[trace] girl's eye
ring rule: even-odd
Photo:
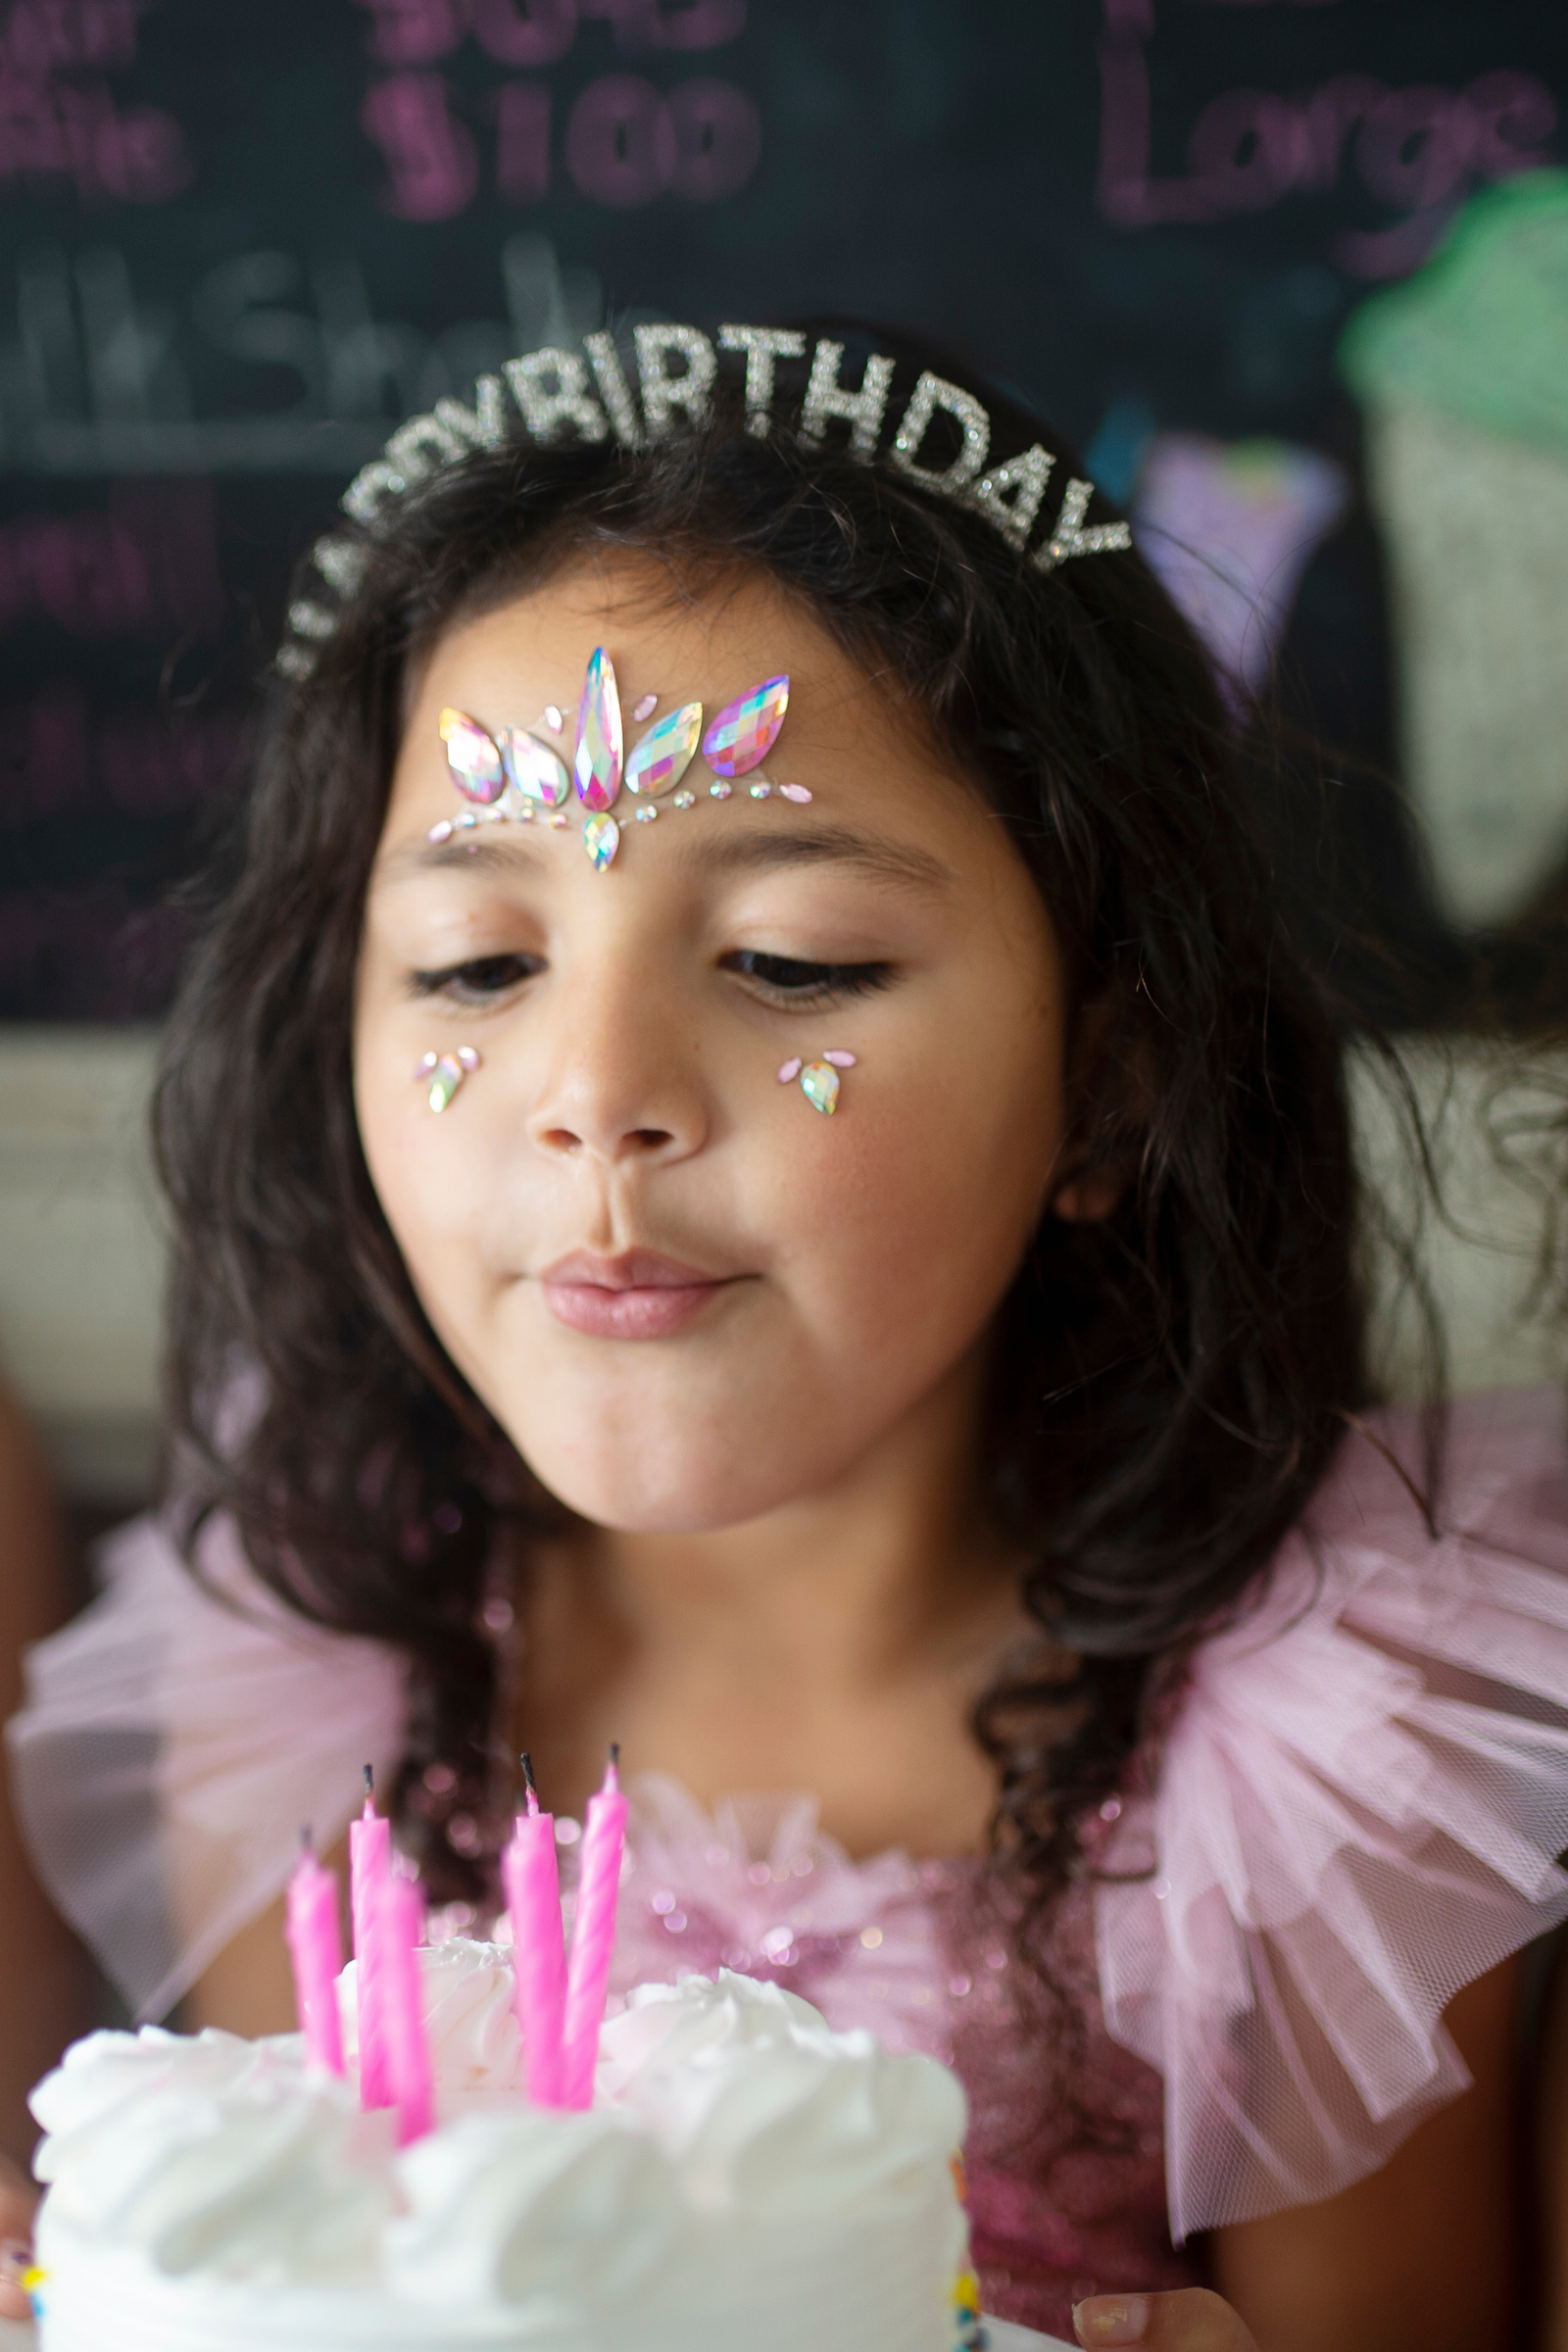
[[[842,963],[815,962],[755,951],[737,951],[722,958],[721,967],[761,985],[764,989],[793,1002],[863,995],[890,985],[894,976],[893,967],[887,962]]]
[[[505,995],[545,968],[543,957],[521,954],[503,954],[476,958],[433,971],[416,971],[411,974],[411,992],[421,997],[443,996],[462,1004],[478,1006]]]

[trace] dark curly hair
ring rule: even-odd
[[[454,460],[347,534],[349,587],[308,677],[277,686],[247,799],[218,863],[166,1043],[156,1131],[176,1225],[171,1381],[178,1495],[191,1514],[229,1513],[259,1575],[308,1616],[405,1652],[417,1703],[393,1803],[437,1893],[480,1897],[510,1788],[497,1770],[498,1664],[486,1609],[505,1526],[521,1557],[554,1507],[439,1346],[416,1298],[361,1152],[351,1083],[351,1005],[365,892],[389,792],[410,667],[445,626],[595,553],[656,560],[681,592],[747,567],[806,604],[841,646],[986,785],[1042,893],[1074,977],[1073,1094],[1079,1162],[1119,1172],[1120,1205],[1098,1225],[1044,1218],[996,1324],[988,1506],[1026,1558],[1022,1595],[1064,1664],[989,1691],[973,1726],[998,1770],[997,1855],[1036,1920],[1077,1866],[1081,1824],[1128,1774],[1195,1639],[1234,1607],[1301,1510],[1367,1391],[1343,1021],[1281,907],[1243,740],[1194,634],[1136,554],[1084,555],[1043,570],[987,519],[880,457],[802,438],[784,367],[773,425],[760,436],[722,373],[709,418],[643,447],[510,436]],[[981,385],[998,445],[1045,445],[1058,485],[1080,470],[1071,453],[1012,400]],[[960,375],[948,355],[865,329],[858,343],[895,356],[894,408],[923,366]]]

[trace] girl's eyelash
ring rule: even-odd
[[[894,968],[886,962],[829,963],[778,956],[760,951],[738,951],[723,958],[722,967],[795,1003],[860,996],[889,986]],[[432,970],[414,970],[409,977],[410,993],[420,998],[446,996],[473,1005],[502,997],[544,968],[543,958],[519,953],[502,953]]]
[[[816,962],[756,951],[738,951],[722,958],[722,968],[738,973],[797,1002],[813,998],[861,996],[891,985],[895,972],[888,962],[839,963]]]
[[[411,993],[421,998],[448,994],[467,1003],[477,1003],[505,994],[522,980],[533,976],[543,968],[543,958],[514,952],[474,958],[436,970],[416,970],[410,974]]]

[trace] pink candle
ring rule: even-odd
[[[380,1941],[379,1987],[393,2102],[398,2112],[398,2145],[406,2145],[428,2132],[433,2125],[433,2080],[422,1999],[422,1978],[417,1948],[423,1933],[423,1905],[417,1886],[408,1879],[390,1871],[380,1886],[373,1932]]]
[[[375,1813],[371,1766],[365,1767],[366,1797],[362,1819],[350,1825],[351,1910],[355,1953],[361,2101],[364,2108],[384,2108],[394,2103],[384,2020],[381,2014],[381,1948],[375,1926],[379,1892],[390,1872],[390,1824]]]
[[[563,2029],[566,1980],[554,1816],[540,1811],[529,1756],[521,1759],[526,1785],[526,1809],[516,1816],[514,1834],[502,1856],[502,1882],[512,1927],[516,2014],[523,2042],[527,2095],[536,2105],[563,2105]]]
[[[564,2105],[583,2110],[591,2105],[609,1973],[614,1943],[617,1900],[627,1807],[618,1786],[617,1749],[612,1745],[602,1790],[589,1800],[581,1850],[581,1871],[568,1966],[564,2037]]]
[[[302,1855],[288,1885],[286,1935],[292,1960],[297,2011],[310,2062],[341,2077],[345,2072],[335,1981],[342,1966],[338,1883],[316,1858],[306,1832]]]

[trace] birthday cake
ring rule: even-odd
[[[530,2103],[508,1948],[458,1939],[416,1953],[434,2096],[432,2128],[400,2148],[394,2114],[360,2104],[353,1967],[339,1981],[345,2069],[341,2077],[308,2061],[302,2036],[98,2033],[75,2044],[32,2096],[43,2138],[34,2166],[47,2190],[38,2217],[34,2285],[42,2352],[464,2352],[478,2346],[544,2352],[948,2352],[979,2339],[954,2159],[966,2126],[963,2095],[953,2076],[929,2058],[886,2055],[865,2033],[835,2034],[811,2006],[781,1988],[730,1974],[640,1988],[603,2028],[590,2106],[577,2110]]]

